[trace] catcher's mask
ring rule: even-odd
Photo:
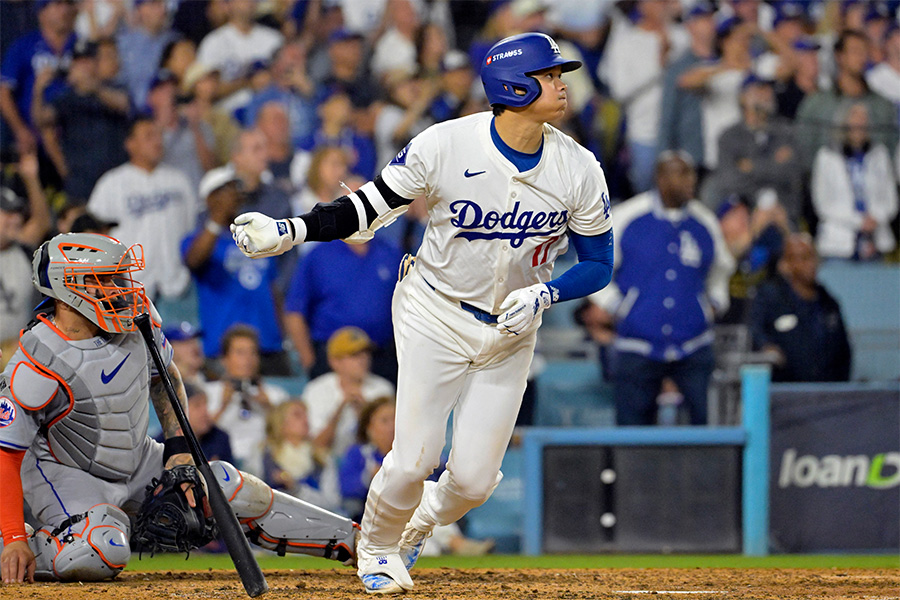
[[[39,291],[72,307],[106,332],[120,333],[137,331],[133,318],[150,309],[142,284],[133,278],[132,274],[144,268],[143,249],[139,244],[128,247],[112,237],[89,233],[59,234],[39,247],[33,258],[33,282]]]

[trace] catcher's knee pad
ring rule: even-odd
[[[283,555],[287,553],[300,553],[347,562],[354,558],[356,527],[352,520],[323,509],[281,492],[274,490],[255,476],[243,472],[226,462],[216,461],[210,464],[250,542]]]
[[[120,508],[109,504],[101,504],[93,507],[85,513],[71,517],[54,529],[42,528],[31,537],[30,544],[36,556],[35,578],[40,580],[83,581],[95,581],[112,578],[124,569],[131,555],[129,544],[129,518]]]

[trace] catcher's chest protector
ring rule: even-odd
[[[99,337],[78,341],[65,340],[41,322],[24,333],[20,341],[22,347],[34,361],[59,377],[71,389],[73,400],[69,398],[62,385],[46,406],[40,409],[50,451],[60,463],[79,468],[103,479],[122,480],[133,474],[141,458],[139,448],[147,434],[149,414],[149,374],[147,349],[139,335],[117,334],[107,339]]]

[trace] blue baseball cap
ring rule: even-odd
[[[805,36],[794,41],[792,45],[793,49],[797,51],[810,51],[817,52],[821,47],[818,41],[811,37]]]
[[[163,332],[166,338],[170,341],[184,341],[196,338],[202,335],[202,331],[187,321],[183,321],[176,325],[166,327]]]
[[[738,26],[742,24],[742,20],[737,17],[728,17],[719,23],[716,28],[716,34],[718,38],[724,38],[729,36]]]
[[[757,85],[774,86],[774,81],[760,77],[754,73],[750,73],[750,74],[746,76],[741,85],[741,89],[743,90],[752,85]]]
[[[742,199],[740,195],[732,193],[723,200],[716,210],[716,217],[720,220],[729,212],[733,209],[742,206],[748,207],[748,203]]]
[[[704,16],[709,16],[715,14],[715,9],[713,5],[706,0],[698,0],[690,9],[685,16],[685,21]]]
[[[772,25],[776,27],[782,22],[790,20],[806,20],[808,17],[806,10],[806,6],[801,2],[791,1],[784,0],[775,6],[776,14]]]
[[[176,85],[178,80],[176,75],[168,69],[160,69],[151,81],[148,89],[152,90],[161,85],[169,83]]]
[[[873,2],[868,5],[868,10],[864,19],[866,23],[872,20],[883,19],[890,19],[890,9],[884,2]]]
[[[348,40],[361,40],[365,38],[361,33],[343,28],[339,28],[330,34],[328,38],[328,43],[330,44]]]
[[[55,2],[64,3],[68,4],[73,5],[75,4],[74,0],[35,0],[35,7],[37,12],[39,13],[45,8],[51,4]]]

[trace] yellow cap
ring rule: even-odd
[[[329,358],[338,358],[353,355],[363,351],[372,350],[373,346],[372,342],[366,332],[361,329],[356,327],[348,326],[337,330],[329,339],[327,343],[327,354]]]

